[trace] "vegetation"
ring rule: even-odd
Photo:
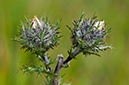
[[[107,35],[111,30],[113,28],[106,30],[106,25],[102,19],[102,21],[98,21],[96,16],[94,14],[93,18],[89,19],[85,18],[84,20],[84,12],[82,12],[82,14],[79,20],[74,21],[73,25],[75,26],[72,29],[71,27],[67,25],[70,31],[72,45],[70,50],[68,50],[68,57],[64,60],[62,54],[58,55],[58,60],[56,66],[54,70],[51,68],[51,64],[53,64],[57,61],[55,60],[53,60],[51,56],[49,57],[47,56],[49,48],[53,49],[59,44],[58,42],[62,35],[59,35],[59,28],[58,26],[61,20],[56,23],[55,26],[50,25],[47,18],[40,19],[35,16],[34,17],[32,20],[26,18],[27,23],[25,24],[24,25],[22,21],[19,29],[19,34],[13,39],[17,41],[22,45],[21,49],[26,49],[25,52],[29,51],[33,54],[35,54],[40,61],[45,65],[43,67],[41,63],[40,66],[39,66],[32,64],[31,66],[25,65],[23,65],[23,68],[21,68],[20,72],[27,72],[31,73],[36,72],[38,73],[38,75],[42,73],[45,74],[46,80],[46,85],[58,85],[62,84],[61,79],[57,77],[59,77],[60,70],[64,67],[64,68],[68,68],[69,67],[69,63],[72,59],[76,59],[76,56],[82,52],[85,56],[92,54],[95,55],[99,56],[101,55],[97,53],[100,51],[104,51],[108,49],[111,49],[111,46],[105,46],[105,44],[104,40],[107,36]]]

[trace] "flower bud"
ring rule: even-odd
[[[98,52],[99,50],[103,50],[101,46],[105,45],[104,44],[104,39],[111,29],[110,29],[106,31],[105,28],[106,30],[106,26],[104,22],[105,21],[98,21],[96,18],[98,17],[94,16],[94,17],[90,19],[84,18],[86,19],[83,19],[84,13],[83,13],[80,19],[81,20],[74,21],[74,24],[73,22],[74,27],[72,28],[71,29],[68,25],[67,27],[70,29],[71,33],[71,37],[73,46],[75,49],[75,47],[80,48],[81,51],[85,54],[84,52],[89,52],[90,50],[90,53],[97,51]],[[106,48],[111,48],[107,46]]]
[[[61,36],[58,36],[59,32],[58,31],[58,25],[60,21],[56,23],[56,25],[54,27],[49,25],[47,18],[45,23],[45,20],[40,19],[35,16],[34,17],[32,20],[25,19],[27,20],[27,25],[24,25],[21,21],[21,27],[19,28],[20,32],[19,30],[19,35],[14,39],[18,41],[22,44],[22,48],[26,48],[26,51],[30,50],[35,52],[38,53],[42,53],[46,52],[49,48],[54,48],[52,47],[57,46],[58,43],[57,42]]]

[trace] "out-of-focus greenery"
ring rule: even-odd
[[[84,11],[86,16],[91,18],[95,11],[99,19],[103,19],[106,20],[108,28],[113,27],[115,27],[114,28],[110,34],[109,33],[110,38],[107,38],[106,41],[108,45],[112,45],[112,47],[114,47],[112,51],[108,51],[103,53],[101,53],[102,57],[92,56],[90,56],[86,57],[81,54],[77,56],[77,60],[73,60],[70,64],[70,68],[69,69],[61,70],[61,74],[65,72],[65,76],[63,78],[64,81],[70,83],[70,81],[72,85],[129,85],[129,30],[129,0],[0,0],[0,85],[44,85],[44,78],[42,75],[37,78],[37,74],[26,74],[20,73],[16,74],[16,73],[19,69],[21,66],[20,62],[24,63],[23,64],[32,62],[36,64],[38,60],[36,59],[34,55],[30,55],[30,53],[24,53],[24,50],[20,50],[20,44],[11,40],[18,32],[17,31],[20,20],[25,21],[24,15],[32,19],[34,15],[38,15],[42,16],[47,15],[49,19],[50,23],[55,23],[60,19],[62,19],[62,22],[60,23],[61,31],[64,36],[60,41],[61,44],[54,50],[50,50],[50,51],[49,55],[54,58],[56,58],[57,54],[58,54],[62,53],[65,57],[66,58],[68,54],[67,55],[67,50],[69,49],[71,45],[69,36],[69,31],[67,27],[64,25],[68,24],[72,26],[72,20],[74,19],[78,19],[80,18],[82,9]]]

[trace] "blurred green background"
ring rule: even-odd
[[[65,82],[71,83],[73,85],[129,85],[129,30],[129,0],[0,0],[0,85],[44,85],[44,79],[43,75],[37,77],[37,74],[25,74],[21,73],[15,74],[19,69],[21,66],[20,62],[24,63],[37,62],[37,61],[34,55],[30,55],[30,53],[24,53],[24,50],[20,50],[20,44],[16,42],[11,40],[18,32],[17,31],[20,20],[25,21],[24,15],[32,19],[34,15],[38,15],[42,16],[47,15],[49,19],[50,23],[55,23],[60,19],[62,19],[62,23],[61,21],[60,26],[61,31],[64,36],[60,41],[61,44],[54,50],[49,50],[49,55],[53,57],[53,60],[57,55],[62,53],[65,57],[66,58],[68,54],[67,55],[67,50],[69,49],[71,45],[69,36],[70,36],[68,28],[67,29],[66,24],[68,24],[72,27],[72,20],[74,19],[78,19],[80,18],[82,9],[85,13],[86,17],[92,17],[92,16],[96,11],[96,14],[100,20],[102,19],[106,20],[108,28],[113,27],[115,27],[109,35],[111,37],[106,39],[107,44],[113,46],[113,50],[111,52],[110,50],[105,52],[101,53],[102,57],[90,56],[86,57],[81,54],[77,55],[77,60],[73,60],[70,64],[70,68],[64,70],[64,69],[61,70],[61,74],[65,73],[63,80]]]

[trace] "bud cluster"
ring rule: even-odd
[[[63,55],[62,54],[58,55],[58,60],[55,69],[51,68],[51,65],[56,63],[56,59],[53,60],[51,56],[50,58],[47,54],[47,52],[51,47],[52,49],[60,43],[56,42],[63,36],[58,34],[61,33],[58,31],[59,27],[58,28],[59,23],[61,20],[56,23],[55,26],[51,26],[49,23],[47,18],[40,19],[35,16],[34,17],[32,20],[30,20],[26,18],[27,23],[25,24],[21,22],[21,24],[19,28],[19,34],[13,39],[21,43],[22,47],[21,48],[27,50],[24,52],[28,51],[32,51],[33,54],[36,54],[37,58],[45,65],[43,66],[42,66],[39,61],[39,67],[38,65],[34,65],[28,66],[27,64],[22,66],[24,67],[18,72],[27,72],[32,73],[37,72],[38,74],[38,75],[42,73],[45,74],[46,81],[46,85],[64,85],[62,81],[61,83],[61,80],[64,75],[63,74],[60,78],[59,76],[60,70],[63,68],[67,68],[69,67],[69,63],[72,59],[76,59],[76,56],[82,52],[84,55],[93,54],[99,56],[101,56],[97,53],[100,51],[103,51],[107,49],[111,49],[113,47],[109,46],[105,46],[105,41],[104,41],[107,36],[107,35],[111,30],[112,28],[106,30],[106,25],[104,22],[104,20],[98,21],[96,16],[92,16],[94,17],[90,19],[86,18],[84,20],[84,13],[82,13],[82,15],[79,20],[74,20],[74,24],[73,22],[74,27],[72,29],[71,27],[67,25],[70,31],[72,44],[71,48],[68,52],[68,57],[65,59],[63,59]]]

